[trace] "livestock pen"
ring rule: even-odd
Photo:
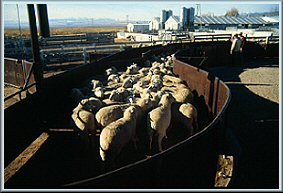
[[[99,155],[93,153],[81,151],[80,142],[69,126],[70,115],[74,106],[68,97],[71,89],[80,86],[88,78],[102,73],[111,66],[122,68],[134,62],[140,65],[151,56],[167,52],[172,53],[187,46],[177,44],[130,49],[104,58],[93,63],[83,65],[60,74],[44,79],[42,90],[19,102],[5,109],[4,124],[4,142],[5,188],[89,188],[93,189],[104,188],[212,188],[214,184],[218,156],[222,150],[222,144],[225,133],[225,115],[231,96],[229,89],[223,82],[208,72],[176,59],[173,64],[174,73],[184,80],[193,91],[195,98],[194,104],[199,111],[199,124],[201,131],[190,137],[169,145],[162,152],[155,154],[150,158],[140,157],[130,159],[114,170],[105,173],[101,172]]]

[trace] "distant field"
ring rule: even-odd
[[[122,30],[126,30],[126,27],[120,26],[115,27],[115,26],[108,27],[102,26],[104,27],[74,27],[56,28],[50,28],[50,31],[51,35],[61,35],[74,34],[90,32],[116,32]],[[4,29],[4,34],[7,36],[15,36],[20,35],[19,29],[15,28],[6,29],[8,28]],[[26,29],[22,29],[22,35],[29,35],[30,33],[29,28],[24,28]]]

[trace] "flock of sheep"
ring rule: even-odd
[[[189,135],[192,135],[198,131],[197,114],[196,108],[191,104],[193,100],[193,95],[191,91],[182,80],[173,74],[173,63],[174,55],[164,55],[156,56],[154,55],[151,60],[147,60],[141,67],[134,63],[127,67],[126,71],[120,72],[113,66],[105,71],[104,78],[100,80],[94,79],[87,81],[86,86],[80,89],[76,88],[72,88],[72,98],[78,105],[73,110],[71,117],[72,128],[87,142],[90,138],[99,136],[99,150],[102,161],[111,163],[115,162],[115,158],[119,155],[124,148],[132,142],[137,150],[137,141],[142,140],[148,141],[148,152],[151,153],[153,141],[156,140],[158,145],[158,151],[163,151],[162,142],[163,138],[167,138],[167,131],[173,119],[177,119],[188,131]],[[140,135],[140,133],[146,133],[146,135]]]

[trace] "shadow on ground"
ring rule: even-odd
[[[261,189],[265,188],[270,189],[279,189],[279,104],[266,99],[257,95],[252,92],[243,84],[227,84],[231,90],[232,96],[232,100],[229,107],[227,120],[228,122],[228,128],[225,148],[226,154],[231,154],[235,156],[236,162],[236,166],[233,172],[233,176],[229,188],[242,189]],[[217,76],[225,82],[241,82],[239,75],[246,70],[259,67],[278,67],[279,61],[278,59],[272,59],[259,59],[247,61],[244,66],[232,66],[211,68],[209,71]]]

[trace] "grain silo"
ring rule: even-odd
[[[182,29],[185,30],[187,25],[188,19],[188,9],[184,7],[181,8],[180,17],[180,21]]]
[[[193,7],[188,8],[184,7],[181,8],[180,17],[180,21],[182,30],[187,30],[191,31],[193,29],[194,23],[194,13],[195,11]]]
[[[167,10],[169,11],[163,10],[162,9],[160,21],[161,25],[161,29],[164,29],[165,27],[165,23],[169,17],[173,15],[173,14],[172,10]]]
[[[161,25],[161,29],[164,29],[165,23],[166,19],[167,21],[166,16],[166,10],[162,10],[161,13],[160,21]]]
[[[195,9],[192,7],[191,7],[187,10],[188,14],[187,12],[188,18],[188,27],[189,31],[192,31],[194,27],[194,19]]]

